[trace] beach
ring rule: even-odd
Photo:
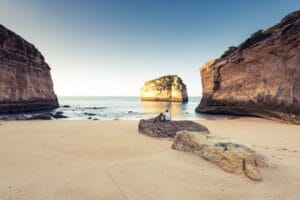
[[[171,149],[172,140],[153,138],[137,133],[138,121],[117,120],[113,121],[63,120],[41,121],[0,121],[0,200],[7,200],[16,199],[20,200],[61,199],[73,200],[88,199],[228,199],[300,199],[300,126],[276,122],[258,118],[245,117],[233,119],[205,120],[197,121],[208,128],[215,135],[228,138],[254,148],[267,156],[273,165],[267,168],[260,168],[259,170],[263,178],[262,182],[256,182],[244,177],[224,172],[214,164],[192,154]]]

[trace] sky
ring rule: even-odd
[[[137,96],[144,82],[161,76],[178,74],[187,86],[189,96],[200,96],[202,91],[200,74],[198,69],[208,60],[219,57],[230,46],[239,44],[256,31],[260,29],[265,29],[277,23],[287,14],[300,8],[300,0],[167,0],[30,0],[0,0],[0,23],[35,45],[41,52],[50,66],[56,94],[60,96],[78,95],[101,96]]]

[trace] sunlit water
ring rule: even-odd
[[[124,120],[137,120],[143,118],[149,118],[154,117],[167,109],[171,112],[173,119],[197,119],[202,118],[205,116],[195,112],[195,108],[196,108],[200,101],[201,97],[190,97],[188,102],[185,103],[171,102],[140,101],[140,97],[86,97],[71,96],[67,97],[59,97],[60,108],[56,109],[58,111],[62,111],[71,119],[86,119],[90,117],[95,118],[101,120],[113,120],[117,119]],[[62,107],[65,105],[69,105],[71,107]]]
[[[140,101],[140,97],[103,97],[97,96],[93,97],[89,96],[62,96],[58,98],[60,106],[56,109],[39,111],[24,113],[27,116],[43,113],[55,113],[61,110],[67,118],[62,120],[78,120],[87,119],[110,120],[136,120],[148,118],[152,118],[163,112],[167,109],[171,112],[172,119],[177,120],[198,120],[210,118],[210,119],[221,118],[226,118],[229,116],[213,115],[208,115],[196,113],[195,109],[199,104],[201,97],[189,97],[189,101],[185,103],[173,102]],[[1,115],[0,118],[6,118],[10,116],[14,116],[15,114],[11,115]]]

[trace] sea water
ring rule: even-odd
[[[206,115],[196,113],[195,109],[198,105],[202,97],[189,97],[189,101],[184,103],[176,102],[141,101],[138,96],[123,97],[125,96],[109,96],[61,96],[59,98],[58,96],[60,107],[55,110],[55,112],[60,111],[64,112],[68,119],[87,119],[112,120],[138,120],[144,118],[151,118],[156,116],[167,109],[171,112],[172,119],[191,119],[193,120],[206,118]]]

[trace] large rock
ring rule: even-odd
[[[300,124],[300,10],[287,16],[278,24],[264,31],[258,31],[237,47],[231,47],[225,52],[221,58],[207,62],[200,70],[202,81],[203,94],[200,104],[196,109],[197,112],[217,114],[224,114],[245,115],[258,116],[273,119],[278,119]]]
[[[172,144],[172,148],[179,150],[193,153],[215,164],[225,171],[228,172],[240,175],[244,175],[252,180],[257,181],[263,180],[257,168],[258,167],[268,167],[268,160],[265,156],[246,146],[234,143],[224,139],[218,138],[214,136],[205,134],[200,134],[197,132],[193,132],[183,131],[177,133],[174,143]]]
[[[168,75],[170,76],[165,76],[152,80],[145,82],[140,92],[141,100],[144,101],[165,101],[180,102],[184,102],[188,101],[188,98],[186,86],[181,79],[181,78],[176,75]]]
[[[31,44],[18,35],[1,25],[0,26],[0,114],[7,113],[12,113],[45,109],[56,108],[58,105],[57,98],[53,89],[53,84],[50,73],[50,68],[44,59],[43,55]]]
[[[206,133],[209,133],[209,130],[204,126],[200,124],[196,123],[192,121],[182,120],[184,121],[179,121],[159,122],[153,122],[153,119],[141,119],[139,123],[138,128],[139,132],[148,135],[152,137],[175,137],[176,133],[179,131],[184,131],[182,130],[190,131]]]

